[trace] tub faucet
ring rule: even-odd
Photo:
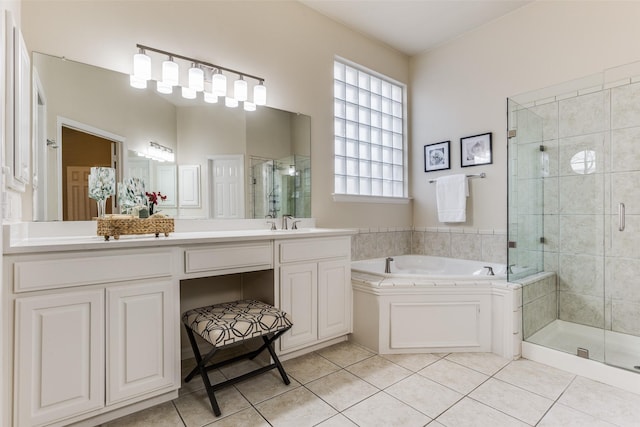
[[[391,273],[391,262],[395,260],[391,257],[387,257],[385,260],[385,273]]]
[[[488,270],[488,271],[487,275],[494,276],[495,274],[492,267],[490,266],[485,266],[482,268],[487,268]]]

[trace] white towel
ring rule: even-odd
[[[437,178],[436,183],[436,195],[438,214],[438,220],[441,222],[466,222],[466,198],[469,195],[468,190],[467,177],[463,174],[456,174]]]

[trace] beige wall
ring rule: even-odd
[[[507,217],[506,176],[506,98],[515,95],[598,72],[610,67],[640,60],[640,27],[637,22],[640,12],[640,2],[537,1],[433,51],[411,58],[411,112],[412,154],[411,193],[415,197],[413,222],[416,227],[449,226],[438,223],[435,205],[435,185],[426,183],[428,179],[448,173],[487,173],[487,179],[472,181],[467,223],[456,226],[480,229],[506,229]],[[460,168],[459,137],[493,131],[493,165]],[[424,174],[423,145],[451,139],[452,155],[452,171]]]
[[[406,56],[353,32],[295,1],[195,1],[154,2],[142,1],[93,1],[89,2],[67,1],[25,1],[22,5],[22,28],[28,49],[47,53],[123,72],[129,73],[136,42],[204,60],[264,77],[269,91],[268,106],[310,115],[312,122],[312,214],[321,226],[373,227],[410,226],[412,219],[411,205],[370,205],[333,202],[331,194],[333,190],[333,57],[338,55],[378,71],[404,83],[408,83],[409,61]]]

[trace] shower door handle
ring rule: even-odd
[[[624,203],[620,202],[618,206],[619,222],[619,231],[624,231],[625,227],[625,207]]]

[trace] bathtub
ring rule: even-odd
[[[506,265],[448,258],[414,255],[392,256],[390,273],[385,273],[385,258],[355,261],[351,264],[354,307],[353,341],[381,354],[448,352],[492,352],[506,358],[520,357],[521,337],[521,285],[506,281]],[[487,266],[492,268],[494,275],[490,275]]]
[[[386,258],[381,258],[351,262],[351,268],[352,272],[375,274],[387,278],[411,278],[421,282],[427,281],[447,281],[490,280],[506,280],[506,265],[500,264],[450,258],[419,255],[403,255],[392,257],[390,273],[385,273]],[[492,275],[487,267],[491,267]]]

